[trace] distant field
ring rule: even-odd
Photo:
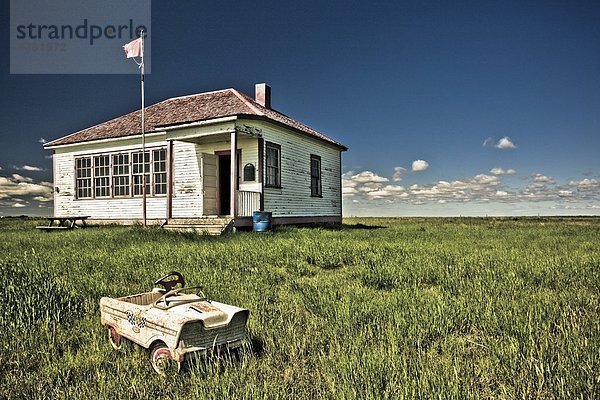
[[[346,219],[342,230],[285,228],[268,234],[241,233],[215,237],[165,232],[157,228],[106,227],[46,233],[35,230],[36,221],[0,220],[0,332],[0,398],[105,399],[153,398],[276,399],[527,398],[600,399],[600,218],[440,218],[374,219]],[[240,361],[217,357],[191,366],[175,379],[156,376],[143,349],[129,343],[122,352],[113,351],[99,322],[98,302],[101,296],[116,296],[148,291],[156,278],[174,269],[182,272],[189,284],[203,284],[210,298],[251,309],[249,326],[252,342]]]

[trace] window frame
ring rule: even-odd
[[[112,198],[112,186],[111,182],[112,178],[111,169],[111,156],[107,154],[101,154],[93,156],[93,198]],[[104,184],[100,184],[99,182],[104,182]],[[101,175],[100,171],[103,172]]]
[[[132,197],[143,197],[144,193],[143,186],[144,188],[144,175],[146,175],[146,180],[145,184],[146,188],[146,196],[153,195],[152,190],[152,176],[151,167],[152,169],[151,150],[140,150],[131,152],[132,160],[131,159],[132,194],[131,192]],[[138,157],[142,154],[142,162],[136,161],[136,156]],[[141,165],[142,172],[136,172],[136,168],[139,168]],[[137,183],[136,178],[141,178],[141,182]]]
[[[322,166],[321,157],[312,153],[310,156],[310,183],[311,197],[323,197],[322,188]],[[314,164],[312,163],[315,162],[318,164],[318,168],[313,168]],[[314,179],[316,184],[313,184],[313,179]],[[313,173],[316,171],[316,174]]]
[[[124,153],[115,153],[111,154],[112,163],[111,165],[112,173],[113,197],[118,197],[122,198],[131,197],[131,189],[130,152]],[[119,163],[115,162],[115,158],[119,158]],[[120,193],[124,189],[126,193]],[[118,180],[122,182],[117,182]]]
[[[151,174],[152,178],[152,194],[156,196],[166,195],[168,186],[167,183],[167,153],[165,148],[161,148],[157,149],[152,149],[152,156],[151,160],[152,164],[152,170]],[[157,171],[157,162],[160,168],[161,166],[160,171]],[[159,193],[157,189],[160,184],[161,192]],[[159,154],[159,159],[156,158],[156,154]],[[162,187],[164,186],[164,192],[162,188]],[[157,179],[158,176],[161,179]],[[164,156],[161,155],[164,153]]]
[[[265,187],[274,188],[281,188],[281,172],[282,168],[281,163],[281,146],[277,144],[268,141],[264,143],[266,152],[265,157]],[[269,165],[269,150],[275,150],[277,153],[277,166]],[[275,169],[275,173],[274,176],[275,182],[270,182],[269,177],[274,174],[270,174],[270,169]]]
[[[92,199],[94,194],[93,185],[93,175],[92,156],[87,156],[85,157],[80,157],[75,159],[75,199]],[[87,196],[82,196],[81,194],[83,190],[88,191],[89,195]],[[88,183],[85,187],[82,187],[79,182],[84,181]],[[80,175],[80,171],[84,171],[87,170],[87,174],[83,176]],[[85,160],[87,160],[87,165],[81,165],[79,164]]]

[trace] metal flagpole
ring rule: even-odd
[[[146,172],[146,168],[145,135],[144,94],[144,33],[143,28],[140,32],[141,40],[141,123],[142,145],[142,167],[143,177],[142,181],[143,187],[143,225],[147,226],[146,199]]]

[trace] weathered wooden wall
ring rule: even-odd
[[[331,145],[279,126],[264,122],[260,122],[259,127],[261,128],[263,139],[281,146],[281,188],[264,187],[264,209],[272,212],[274,217],[331,216],[341,216],[341,167],[340,150]],[[311,191],[310,158],[311,154],[321,156],[322,197],[311,197]]]
[[[173,166],[172,216],[176,218],[190,218],[203,216],[203,179],[201,167],[203,153],[213,154],[231,150],[227,132],[237,128],[244,131],[250,129],[263,137],[263,145],[268,141],[281,146],[281,188],[264,188],[264,209],[272,212],[275,217],[341,216],[341,161],[339,148],[289,129],[263,121],[241,119],[235,122],[230,121],[220,124],[186,128],[147,136],[146,149],[168,148],[168,141],[173,140],[172,162]],[[55,196],[55,216],[89,215],[96,219],[135,220],[142,218],[142,197],[123,197],[88,199],[75,199],[75,157],[135,150],[141,150],[140,137],[59,147],[55,149],[54,160],[55,187],[59,188]],[[261,192],[260,170],[264,171],[266,161],[259,162],[259,138],[240,133],[238,137],[238,147],[241,153],[238,175],[239,189],[243,191]],[[167,195],[147,196],[147,219],[167,219]],[[311,197],[310,154],[321,156],[322,197]],[[256,180],[248,182],[243,180],[243,167],[250,162],[256,169]],[[214,168],[206,170],[214,174]]]
[[[224,140],[219,142],[199,143],[175,141],[173,151],[174,167],[173,218],[186,218],[199,217],[203,215],[203,178],[201,172],[202,153],[214,154],[216,152],[230,151],[230,144]],[[247,163],[258,164],[258,142],[256,138],[239,137],[238,142],[238,148],[241,152],[240,170],[238,176],[240,190],[260,191],[260,185],[257,181],[253,182],[242,182],[243,166]]]
[[[89,199],[76,199],[75,192],[75,157],[88,156],[133,150],[141,150],[141,143],[139,139],[125,139],[114,141],[87,143],[59,148],[55,149],[54,160],[54,186],[59,190],[55,192],[54,203],[54,216],[88,215],[95,219],[116,219],[129,220],[142,219],[142,197],[124,197]],[[165,218],[167,195],[147,196],[147,217],[156,219]],[[146,139],[146,148],[149,150],[167,147],[163,135],[149,135]]]

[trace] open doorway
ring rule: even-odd
[[[241,149],[237,149],[237,166],[235,175],[231,172],[231,151],[216,151],[215,154],[218,158],[217,163],[218,172],[217,189],[217,200],[219,212],[220,215],[232,215],[231,204],[231,187],[232,183],[231,181],[232,177],[238,176],[240,170],[241,156]],[[236,189],[239,189],[239,179],[236,179]]]
[[[218,154],[218,193],[219,215],[230,215],[231,213],[230,205],[231,205],[230,199],[231,177],[231,154]]]

